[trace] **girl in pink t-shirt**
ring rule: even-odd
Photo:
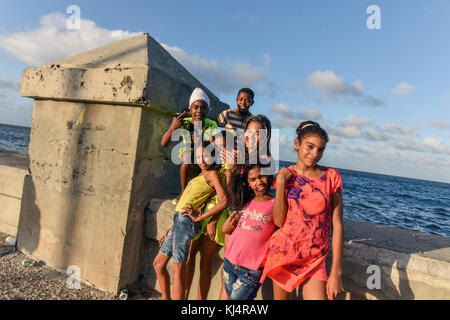
[[[239,168],[239,172],[234,172],[229,186],[231,205],[235,210],[228,218],[223,226],[223,232],[231,235],[228,241],[224,257],[223,276],[227,297],[232,300],[251,300],[255,298],[260,286],[260,279],[268,250],[269,240],[275,230],[275,226],[272,215],[274,200],[269,192],[273,179],[273,175],[262,175],[261,170],[265,165],[259,164],[250,164]]]

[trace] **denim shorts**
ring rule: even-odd
[[[184,213],[176,212],[175,211],[173,219],[173,226],[162,245],[161,244],[160,252],[167,256],[172,258],[175,262],[182,263],[187,263],[191,242],[198,232],[200,227],[199,223],[194,222],[191,218],[187,216],[183,216]]]
[[[232,264],[228,259],[224,258],[223,276],[225,287],[226,292],[230,300],[253,300],[256,296],[261,284],[260,283],[260,279],[262,274],[263,268],[261,268],[258,270],[253,270],[240,266]]]

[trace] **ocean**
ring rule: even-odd
[[[450,237],[450,184],[385,175],[341,169],[337,168],[342,176],[343,187],[344,217],[349,219],[369,222],[422,232]],[[8,151],[27,154],[31,128],[0,124],[0,151]],[[293,163],[280,160],[279,167],[292,165]]]

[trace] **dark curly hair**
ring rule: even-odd
[[[244,165],[238,165],[233,169],[230,182],[227,187],[227,191],[229,198],[230,210],[240,210],[246,206],[255,196],[254,191],[250,187],[248,183],[248,174],[250,170],[257,167],[261,168],[270,167],[270,164],[265,164],[261,163],[258,158],[257,163],[251,164],[247,161]],[[270,188],[274,180],[274,175],[267,175],[269,179],[268,180],[268,188]]]

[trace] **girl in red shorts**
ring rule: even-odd
[[[297,130],[298,137],[294,142],[294,146],[297,152],[297,163],[290,167],[284,167],[278,173],[274,185],[276,192],[273,213],[274,222],[280,228],[271,237],[269,245],[269,252],[261,279],[261,284],[267,276],[273,280],[274,294],[274,300],[285,300],[290,299],[291,293],[296,287],[301,286],[303,299],[334,299],[342,290],[341,274],[342,270],[343,228],[342,219],[343,209],[341,176],[336,169],[325,167],[318,165],[328,141],[328,136],[318,123],[311,121],[301,122]],[[332,240],[332,265],[329,277],[327,277],[325,262],[329,249],[329,239],[330,223],[333,229]]]

